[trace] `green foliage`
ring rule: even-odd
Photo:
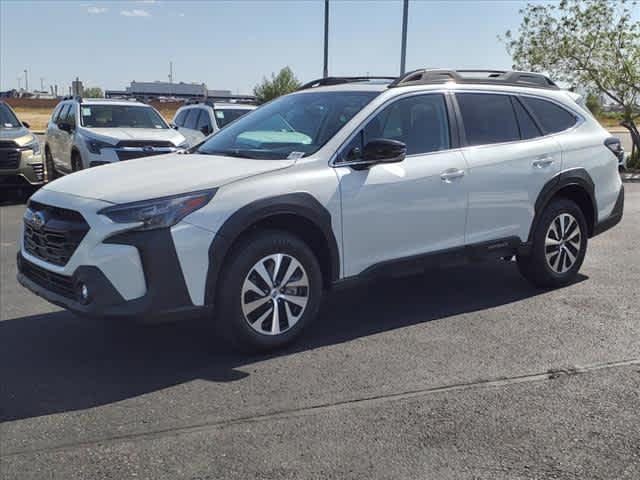
[[[87,98],[102,98],[104,97],[102,89],[98,87],[89,87],[83,89],[83,96]]]
[[[594,93],[588,93],[586,100],[586,106],[595,117],[600,114],[602,106],[600,99],[598,95]]]
[[[613,2],[606,0],[562,0],[557,3],[529,4],[521,12],[523,18],[517,34],[507,31],[503,39],[513,59],[515,69],[547,72],[555,79],[595,90],[604,94],[624,109],[624,118],[633,120],[640,97],[640,21],[633,21],[632,10],[636,5],[635,0],[620,0]]]
[[[281,69],[279,73],[276,75],[272,73],[270,80],[264,77],[262,82],[254,87],[254,94],[259,104],[267,102],[282,95],[290,93],[296,90],[300,85],[292,70],[288,66]]]

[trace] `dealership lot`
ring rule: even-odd
[[[333,293],[326,300],[322,315],[292,348],[267,356],[244,356],[227,351],[207,323],[189,320],[176,324],[151,327],[84,320],[54,307],[19,287],[15,279],[16,238],[24,204],[0,205],[0,458],[0,478],[52,479],[123,478],[184,479],[287,478],[637,478],[640,474],[640,418],[637,413],[640,396],[640,183],[626,186],[625,216],[618,227],[592,240],[579,282],[561,290],[545,291],[532,288],[509,262],[455,268]]]

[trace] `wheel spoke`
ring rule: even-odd
[[[274,285],[273,280],[272,280],[270,275],[264,265],[264,260],[262,260],[255,265],[253,269],[257,274],[261,277],[268,287],[273,287]]]
[[[244,309],[247,314],[251,313],[272,299],[268,296],[266,296],[250,302],[244,304]]]
[[[280,333],[279,309],[279,306],[277,302],[275,302],[273,308],[272,324],[271,329],[271,334],[276,334]]]
[[[575,262],[576,256],[575,254],[571,252],[569,248],[565,248],[565,253],[569,261],[569,265],[568,268],[570,268],[573,264]]]
[[[268,294],[265,292],[256,285],[252,280],[248,279],[247,279],[245,283],[244,289],[244,293],[251,292],[253,292],[257,294],[262,297]]]
[[[545,246],[555,246],[560,244],[560,240],[552,238],[549,234],[545,240]]]
[[[279,253],[275,255],[273,259],[275,263],[273,274],[273,285],[277,284],[278,282],[278,276],[281,266],[283,258],[283,255]]]
[[[289,282],[291,278],[298,268],[301,266],[298,261],[292,258],[288,268],[281,282],[282,286],[295,286],[293,285],[289,285]]]
[[[252,328],[260,329],[263,321],[272,314],[273,306],[272,307],[268,309],[257,319],[251,323]]]
[[[281,297],[285,301],[293,303],[293,304],[303,308],[306,306],[307,301],[307,297],[305,296],[285,295],[281,295]]]

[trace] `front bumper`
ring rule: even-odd
[[[44,166],[42,153],[34,154],[32,150],[22,149],[19,153],[19,158],[16,168],[2,168],[0,165],[0,188],[5,187],[22,187],[30,185],[34,186],[43,184],[45,180]]]

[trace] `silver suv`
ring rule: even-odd
[[[206,137],[211,134],[216,132],[230,123],[258,107],[253,105],[238,103],[229,103],[204,101],[185,105],[177,110],[172,123],[173,126],[184,135],[191,146],[201,142]]]
[[[47,126],[45,141],[45,158],[50,178],[69,173],[89,167],[165,153],[173,153],[188,146],[184,136],[170,127],[158,112],[151,106],[133,101],[117,101],[101,99],[83,99],[79,97],[66,97],[55,109]]]

